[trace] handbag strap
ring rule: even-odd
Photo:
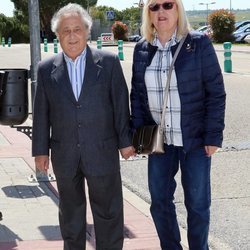
[[[170,85],[171,77],[174,65],[175,62],[178,55],[185,40],[187,36],[187,34],[185,34],[182,38],[177,48],[171,63],[168,73],[167,77],[167,81],[165,89],[164,99],[162,111],[161,117],[161,121],[160,126],[163,130],[164,123],[164,119],[166,111],[166,109],[168,98],[169,87]]]

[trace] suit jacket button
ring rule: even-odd
[[[78,149],[80,146],[79,142],[77,145]]]
[[[81,105],[80,105],[75,106],[79,109],[83,106]]]

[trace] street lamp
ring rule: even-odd
[[[206,3],[202,2],[198,4],[201,5],[206,5],[207,15],[207,26],[208,24],[208,6],[216,3],[217,2],[213,2],[207,3],[209,2]]]
[[[230,1],[230,12],[231,14],[232,10],[231,0]]]
[[[139,6],[138,7],[140,8],[140,21],[142,24],[142,13],[144,5],[144,1],[143,0],[139,0],[139,3],[133,3]]]
[[[140,26],[142,23],[142,14],[144,5],[144,1],[143,0],[139,0],[139,2],[138,3],[134,3],[136,6],[137,4],[140,9]],[[139,32],[140,34],[140,30],[139,28]]]
[[[89,0],[87,0],[87,13],[89,13]]]

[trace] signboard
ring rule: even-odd
[[[106,14],[107,20],[113,20],[115,16],[115,15],[114,11],[110,10],[105,12],[107,13]]]
[[[107,44],[111,45],[115,44],[114,39],[113,33],[102,33],[101,36],[102,45],[109,45]]]

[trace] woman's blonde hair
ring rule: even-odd
[[[146,4],[144,5],[143,12],[142,21],[141,32],[142,34],[148,42],[152,42],[155,36],[156,31],[151,20],[150,15],[149,5],[153,4],[157,1],[155,0],[147,0]],[[180,38],[190,30],[190,25],[183,5],[182,0],[175,0],[175,2],[177,6],[178,16],[177,33],[177,37]]]

